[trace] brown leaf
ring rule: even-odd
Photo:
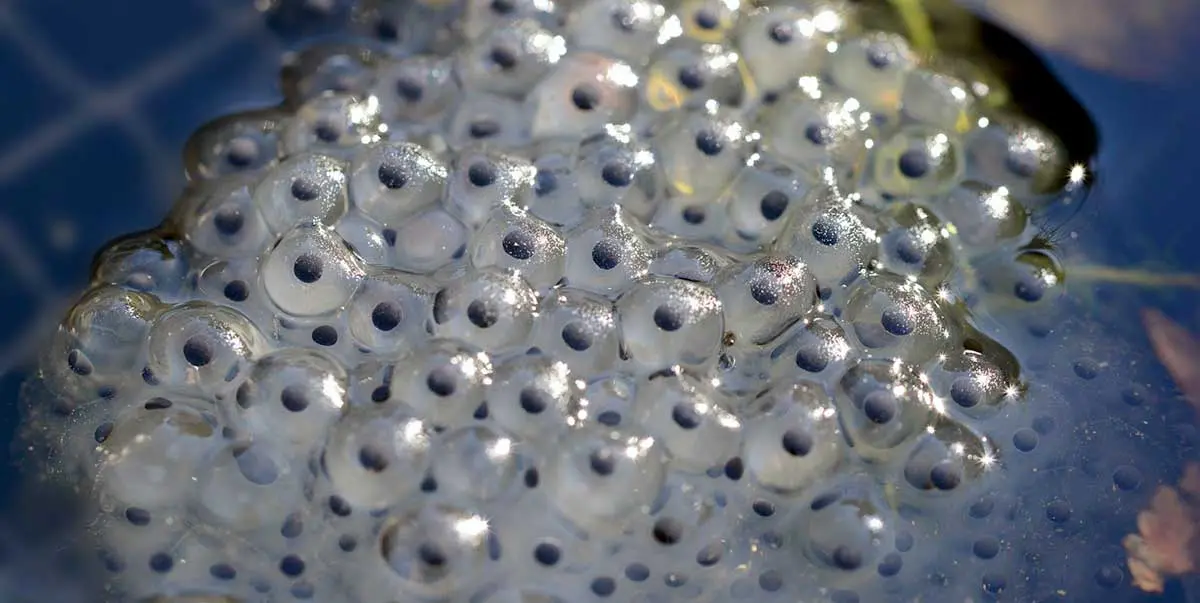
[[[1177,385],[1192,404],[1200,412],[1200,342],[1184,328],[1156,310],[1147,309],[1142,312],[1144,324],[1154,351]]]
[[[1164,577],[1181,575],[1192,571],[1196,568],[1194,544],[1197,528],[1197,512],[1188,506],[1173,487],[1161,486],[1152,499],[1150,508],[1139,513],[1137,520],[1139,534],[1127,536],[1123,541],[1128,557],[1128,565],[1136,585],[1146,592],[1162,592]]]

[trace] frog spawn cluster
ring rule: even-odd
[[[72,483],[95,505],[93,532],[114,598],[206,596],[237,601],[539,601],[727,599],[859,601],[920,591],[942,518],[961,514],[980,491],[1017,484],[991,440],[1008,438],[1024,404],[1015,357],[974,329],[956,301],[968,294],[1036,308],[1052,299],[1062,276],[1051,254],[1029,247],[1028,211],[1052,197],[1065,168],[1058,142],[1036,125],[990,111],[992,87],[968,66],[921,64],[900,36],[859,31],[849,8],[832,3],[737,7],[727,2],[586,1],[568,4],[468,0],[462,4],[378,4],[363,8],[362,22],[385,39],[303,52],[284,71],[288,100],[281,108],[228,116],[198,131],[186,149],[190,185],[162,229],[117,240],[97,257],[92,288],[72,308],[27,389],[30,429],[47,452],[47,471]],[[1002,574],[986,574],[962,587],[971,596],[1004,589]]]

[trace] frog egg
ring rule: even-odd
[[[965,491],[972,489],[986,475],[999,469],[1000,458],[987,438],[975,433],[968,428],[950,419],[942,417],[920,436],[907,456],[902,469],[904,481],[911,488],[906,499],[914,500],[914,504],[927,506],[935,504],[934,500],[940,495],[954,494],[955,500],[960,500]]]
[[[189,275],[190,267],[184,243],[170,236],[151,232],[145,232],[122,237],[108,244],[97,255],[92,265],[91,284],[110,284],[153,295],[164,302],[179,302],[191,285]]]
[[[954,408],[966,416],[977,419],[984,419],[994,416],[1006,407],[1021,399],[1024,389],[1018,375],[1020,368],[1017,360],[1011,352],[995,341],[977,335],[965,340],[964,349],[940,356],[929,372],[931,385],[939,396],[954,403]]]
[[[734,28],[740,15],[740,2],[717,0],[684,0],[675,10],[675,15],[684,36],[703,42],[716,43],[724,41],[728,32]]]
[[[766,91],[780,91],[790,89],[800,76],[819,73],[827,55],[826,47],[828,35],[818,29],[812,14],[800,7],[780,4],[763,8],[744,16],[738,24],[736,37],[741,56],[759,88]]]
[[[404,409],[384,406],[353,406],[329,430],[323,453],[321,465],[332,486],[332,490],[353,508],[382,509],[398,503],[417,493],[426,474],[429,455],[431,427]]]
[[[490,577],[489,550],[494,548],[493,528],[488,519],[473,510],[445,504],[434,504],[417,507],[389,517],[378,535],[374,546],[360,547],[365,558],[353,564],[359,574],[352,580],[365,594],[392,593],[418,600],[446,600],[471,593]]]
[[[734,116],[712,103],[704,111],[686,113],[665,131],[656,136],[655,144],[660,166],[669,187],[678,194],[703,199],[716,197],[728,184],[745,164],[746,131]]]
[[[566,56],[532,89],[526,99],[532,115],[531,134],[535,140],[558,138],[577,138],[602,132],[607,123],[625,123],[635,112],[637,105],[637,88],[640,78],[628,64],[601,55],[588,52],[576,52]]]
[[[524,280],[516,274],[493,269],[484,269],[458,279],[437,293],[433,302],[434,333],[440,337],[452,337],[467,341],[493,352],[521,344],[533,325],[537,300],[534,292]]]
[[[779,342],[770,352],[773,379],[803,378],[825,380],[841,375],[848,363],[854,362],[858,355],[858,349],[847,337],[839,323],[830,317],[820,316],[800,322],[779,338]]]
[[[566,265],[565,278],[568,286],[608,296],[615,296],[646,274],[651,260],[651,252],[645,237],[636,223],[618,206],[594,212],[584,223],[567,233],[566,240]]]
[[[949,232],[941,226],[937,218],[922,207],[908,204],[892,204],[886,216],[890,228],[881,238],[879,259],[884,269],[896,274],[917,279],[928,286],[936,288],[948,277],[955,267],[953,254],[948,240]]]
[[[298,349],[284,349],[262,357],[257,361],[248,378],[237,389],[236,400],[244,426],[260,441],[273,440],[287,452],[305,452],[324,437],[325,431],[342,413],[347,401],[347,376],[344,369],[332,358],[320,352]]]
[[[642,88],[642,99],[645,105],[658,112],[700,109],[710,100],[723,105],[737,106],[741,101],[744,87],[737,53],[716,43],[701,43],[685,38],[678,38],[661,47],[655,54],[646,73],[646,81]]]
[[[515,19],[531,20],[550,28],[561,28],[566,17],[559,3],[535,0],[467,0],[462,19],[462,29],[467,38],[474,40],[488,32]]]
[[[200,253],[216,258],[231,259],[259,256],[269,245],[272,238],[265,220],[254,203],[251,194],[251,183],[249,179],[229,178],[195,185],[185,192],[185,196],[173,213],[177,214],[187,241]]]
[[[790,533],[794,533],[804,558],[821,570],[842,575],[863,571],[873,571],[880,559],[887,553],[895,550],[896,522],[887,504],[874,485],[864,476],[854,476],[836,480],[814,492],[796,516],[788,520]]]
[[[532,287],[539,292],[545,292],[562,278],[565,260],[565,243],[563,237],[550,225],[512,206],[501,206],[492,211],[492,215],[472,240],[469,256],[472,266],[478,269],[496,268],[518,274]]]
[[[122,413],[111,425],[111,429],[99,448],[101,463],[96,481],[104,496],[128,506],[152,511],[174,507],[191,496],[194,488],[193,475],[221,440],[215,418],[201,408],[185,402],[175,403],[165,398],[155,397]]]
[[[513,149],[528,143],[529,135],[526,126],[528,121],[526,107],[520,101],[492,94],[480,92],[464,96],[456,107],[448,129],[447,142],[451,148],[460,149],[475,145],[484,145],[491,148],[506,149]]]
[[[908,74],[916,65],[916,59],[906,40],[899,35],[887,33],[875,33],[839,43],[837,50],[828,59],[827,72],[830,79],[834,84],[859,100],[870,110],[888,117],[895,115],[899,109]]]
[[[917,366],[895,359],[860,359],[850,366],[837,384],[835,396],[839,419],[848,441],[858,455],[870,460],[884,460],[894,451],[913,441],[929,424],[934,415],[944,412],[943,401],[934,395]]]
[[[635,425],[636,413],[635,407],[639,381],[631,375],[624,373],[611,373],[588,382],[582,396],[576,397],[568,414],[568,424],[572,426],[602,426],[613,427],[621,425]]]
[[[879,237],[876,229],[864,221],[862,212],[852,205],[852,200],[840,198],[826,190],[816,190],[807,201],[807,205],[796,215],[788,236],[781,238],[776,246],[777,251],[804,259],[822,289],[832,289],[852,280],[873,261],[877,254]]]
[[[388,355],[398,353],[426,337],[426,323],[431,311],[433,294],[433,284],[419,277],[389,270],[380,270],[367,275],[349,302],[347,314],[350,332],[355,341],[375,355]]]
[[[533,186],[523,190],[519,203],[532,214],[553,225],[568,228],[576,226],[585,218],[586,209],[581,198],[576,170],[576,145],[569,143],[558,144],[554,142],[537,147],[533,151],[535,173]]]
[[[894,357],[917,363],[930,359],[952,346],[958,334],[957,325],[949,312],[949,307],[919,284],[906,278],[885,273],[870,274],[852,285],[843,315],[843,323],[847,325],[857,341],[872,355]]]
[[[658,37],[662,27],[668,18],[668,12],[661,3],[645,0],[583,0],[574,9],[568,20],[566,31],[569,47],[585,51],[606,53],[636,66],[644,66],[658,46]]]
[[[491,380],[492,364],[487,354],[467,344],[453,340],[435,339],[414,348],[391,368],[390,381],[372,397],[378,397],[380,402],[395,400],[415,410],[435,426],[448,427],[469,422],[483,400],[484,386]]]
[[[757,346],[768,343],[812,309],[816,296],[816,281],[806,265],[797,258],[785,255],[762,256],[753,262],[728,269],[717,280],[714,287],[724,309],[726,331],[733,336],[735,345]]]
[[[723,208],[712,203],[706,198],[671,194],[667,194],[659,203],[653,220],[650,225],[652,229],[669,233],[687,241],[708,242],[722,241],[722,236],[729,228]]]
[[[713,249],[704,246],[675,244],[655,250],[649,269],[650,274],[681,279],[701,283],[710,283],[716,279],[720,272],[734,264],[734,260]]]
[[[655,158],[650,146],[634,139],[630,125],[606,125],[604,133],[583,141],[579,150],[578,161],[575,167],[575,175],[579,193],[585,206],[591,208],[601,208],[617,203],[631,215],[644,220],[652,214],[662,186],[654,168]]]
[[[285,55],[282,73],[282,86],[285,97],[296,103],[303,103],[329,92],[340,93],[363,93],[374,81],[373,68],[377,65],[379,57],[366,48],[349,45],[323,45],[304,49],[298,52]]]
[[[975,98],[965,82],[953,76],[923,68],[916,68],[907,74],[901,101],[904,115],[909,119],[946,132],[965,133],[973,127],[973,107]]]
[[[234,174],[258,172],[269,169],[274,165],[280,154],[278,132],[286,114],[278,109],[268,109],[234,114],[216,119],[199,128],[187,141],[184,148],[184,160],[187,176],[192,180],[209,180],[221,178]]]
[[[396,226],[413,213],[437,202],[440,197],[447,178],[447,169],[438,158],[420,146],[410,143],[378,143],[363,148],[356,156],[350,168],[349,196],[353,205],[367,216],[386,226]]]
[[[867,142],[873,133],[871,116],[858,99],[844,96],[822,85],[815,77],[807,76],[799,79],[800,87],[763,110],[758,118],[756,126],[762,137],[760,146],[779,160],[786,161],[802,169],[811,177],[824,177],[826,169],[832,167],[839,173],[850,174],[857,173],[867,154]]]
[[[722,343],[725,322],[722,303],[712,290],[703,285],[678,279],[650,277],[640,281],[617,301],[616,307],[622,339],[622,348],[639,370],[650,373],[678,364],[689,365],[701,365],[715,357]]]
[[[593,426],[579,428],[565,434],[558,453],[549,459],[549,465],[543,473],[546,490],[554,507],[578,529],[589,534],[604,534],[620,530],[621,525],[638,513],[645,513],[658,495],[665,481],[666,461],[662,445],[653,438],[624,427]]]
[[[568,288],[559,288],[547,294],[539,305],[531,343],[550,357],[560,360],[575,373],[586,375],[602,372],[612,366],[617,357],[619,341],[612,302],[593,294]]]
[[[742,169],[730,185],[717,200],[716,205],[725,207],[728,217],[728,227],[722,241],[725,247],[741,252],[755,252],[771,246],[782,234],[791,217],[810,191],[810,186],[804,176],[798,174],[781,162],[761,154],[754,154],[752,162]]]
[[[424,273],[433,272],[463,255],[470,235],[464,224],[444,209],[439,207],[428,209],[406,219],[394,229],[385,229],[382,233],[386,244],[392,246],[391,263],[393,267],[413,272]]]
[[[300,224],[313,223],[332,225],[345,213],[347,202],[345,165],[340,161],[324,155],[304,154],[289,158],[265,176],[253,192],[255,204],[273,233],[282,233]]]
[[[321,153],[347,159],[363,144],[379,141],[387,129],[382,127],[380,102],[375,96],[332,93],[324,93],[298,108],[294,116],[285,121],[280,136],[284,152],[289,155],[307,152]]]
[[[520,459],[517,453],[518,444],[514,439],[498,430],[488,426],[470,426],[446,433],[436,442],[432,456],[431,474],[439,490],[457,498],[481,502],[493,500],[512,490],[517,481]]]
[[[248,365],[266,350],[267,345],[258,328],[239,312],[229,308],[196,301],[177,305],[165,311],[154,320],[147,337],[147,372],[155,382],[177,388],[197,389],[218,393],[225,391]]]
[[[358,259],[341,238],[324,226],[310,225],[299,227],[284,235],[266,255],[262,264],[262,283],[269,297],[283,312],[296,316],[315,316],[331,312],[343,306],[353,293],[364,274]]]
[[[55,335],[47,355],[40,363],[47,385],[63,396],[85,395],[90,398],[102,389],[135,376],[140,372],[137,364],[152,324],[163,308],[153,296],[108,285],[103,285],[87,291],[68,312]]]
[[[361,11],[354,20],[359,27],[366,26],[366,35],[378,39],[391,55],[408,55],[421,54],[444,55],[461,46],[464,41],[460,32],[454,31],[452,27],[461,14],[461,3],[455,3],[432,0],[428,1],[398,3],[373,1],[360,7]]]
[[[772,491],[787,493],[796,493],[831,476],[843,460],[843,438],[833,402],[823,388],[810,381],[780,382],[753,401],[744,413],[747,422],[742,447],[742,458],[746,468],[758,483]]]
[[[473,91],[487,92],[520,99],[566,54],[567,48],[563,38],[544,28],[537,21],[530,19],[516,19],[502,22],[465,47],[459,56],[456,65],[456,73],[464,88]]]
[[[916,126],[902,129],[876,149],[872,158],[872,184],[876,186],[886,195],[897,197],[926,197],[946,193],[962,181],[965,171],[961,143],[957,136],[938,130]]]
[[[952,235],[957,244],[972,254],[991,251],[1000,244],[1017,238],[1025,232],[1029,224],[1029,216],[1023,205],[1014,200],[1006,187],[993,187],[977,182],[968,181],[961,184],[944,195],[932,199],[931,207],[949,225],[953,227]]]
[[[685,373],[652,379],[637,391],[635,418],[661,444],[668,455],[671,468],[693,473],[701,473],[714,467],[720,467],[736,455],[741,442],[742,426],[740,421],[718,403],[719,396],[709,385]]]
[[[443,114],[459,95],[459,87],[453,76],[453,59],[446,57],[419,55],[389,60],[381,63],[377,69],[375,84],[371,90],[371,95],[379,99],[382,120],[389,125],[389,131],[403,129],[403,125],[426,124],[430,127],[435,127],[435,119]]]
[[[970,178],[997,187],[1004,186],[1015,199],[1025,203],[1040,201],[1043,197],[1060,189],[1068,173],[1066,149],[1061,142],[1045,129],[1031,122],[1013,118],[991,119],[987,125],[971,132],[965,140],[967,173]]]
[[[630,529],[633,537],[627,537],[622,557],[650,561],[655,573],[664,575],[664,585],[673,591],[695,579],[706,589],[718,586],[713,581],[714,576],[701,574],[693,578],[689,576],[698,562],[701,569],[713,567],[714,563],[706,556],[718,547],[724,548],[722,539],[730,533],[738,520],[727,499],[708,488],[698,488],[685,476],[675,473],[670,476],[650,515],[638,516]]]
[[[470,227],[477,227],[487,220],[493,207],[505,203],[514,201],[524,190],[533,186],[536,172],[532,165],[526,160],[513,156],[479,150],[467,150],[458,156],[452,167],[452,172],[443,202],[448,210]]]
[[[285,452],[267,443],[227,443],[200,467],[196,479],[196,486],[199,496],[195,503],[195,511],[204,522],[240,531],[252,531],[274,523],[277,519],[302,506],[304,502],[300,480]]]
[[[567,364],[544,354],[517,356],[498,365],[486,391],[489,417],[507,431],[529,442],[542,443],[553,441],[568,426],[568,415],[574,398],[579,395],[580,384],[573,379]]]
[[[985,259],[976,267],[982,292],[997,300],[996,309],[1015,306],[1030,309],[1035,307],[1048,308],[1064,295],[1066,273],[1061,263],[1052,250],[1033,247],[1011,254],[999,254]]]

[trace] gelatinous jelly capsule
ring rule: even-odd
[[[637,105],[637,86],[640,78],[628,64],[599,55],[585,52],[567,55],[533,89],[526,98],[532,112],[531,135],[537,140],[564,137],[576,137],[601,132],[605,124],[626,122],[633,114]]]
[[[955,343],[959,330],[950,307],[939,298],[914,282],[898,276],[879,273],[862,278],[852,286],[843,316],[856,340],[872,355],[892,357],[915,363],[920,363],[948,350]]]
[[[255,173],[273,167],[280,154],[278,132],[286,113],[272,109],[234,114],[216,119],[204,125],[189,138],[184,149],[184,160],[188,175],[192,179],[215,179],[237,173]]]
[[[721,405],[720,395],[708,384],[688,375],[680,374],[653,379],[638,390],[634,418],[646,427],[649,433],[661,442],[671,456],[670,465],[674,469],[698,473],[723,465],[737,454],[742,438],[742,426],[740,421]]]
[[[434,297],[432,310],[433,330],[439,337],[453,337],[472,343],[492,352],[503,350],[521,344],[532,327],[537,300],[534,292],[520,275],[495,268],[486,268],[466,275],[463,279],[441,289]]]
[[[554,456],[545,471],[546,487],[554,507],[580,529],[593,532],[619,530],[621,525],[657,496],[665,478],[666,461],[662,447],[654,438],[621,427],[589,426],[568,432],[561,443],[560,454]]]
[[[634,65],[645,65],[658,43],[657,38],[665,21],[669,18],[666,8],[660,3],[649,0],[584,0],[569,17],[566,31],[569,45],[583,51],[609,53],[621,60]]]
[[[447,168],[438,158],[420,146],[409,143],[380,143],[365,147],[357,154],[350,168],[349,194],[352,206],[383,225],[398,226],[406,216],[439,201],[447,178]]]
[[[394,407],[364,407],[352,409],[331,427],[322,455],[324,471],[333,486],[333,491],[351,506],[370,510],[387,507],[418,491],[425,474],[432,435],[431,427],[412,415],[408,410]]]
[[[659,277],[649,277],[640,281],[617,301],[616,308],[620,326],[623,349],[642,372],[650,373],[675,365],[701,365],[715,357],[724,336],[725,319],[721,300],[707,286],[678,279]]]
[[[517,19],[503,22],[473,41],[460,52],[457,63],[457,74],[464,87],[471,91],[481,91],[521,98],[551,69],[563,58],[567,49],[565,41],[562,37],[544,28],[534,19]]]
[[[793,256],[763,256],[752,263],[735,266],[717,278],[714,288],[724,308],[726,332],[733,335],[735,345],[762,345],[768,343],[811,309],[816,298],[816,281],[805,264]]]
[[[563,237],[550,225],[518,208],[511,206],[499,206],[475,236],[468,254],[472,265],[477,268],[495,268],[516,272],[536,291],[545,292],[563,277],[565,257],[565,243]]]
[[[581,393],[566,364],[547,355],[534,354],[515,357],[498,365],[486,391],[489,415],[502,427],[511,433],[534,442],[550,442],[568,427],[572,402]]]
[[[284,312],[298,316],[312,316],[331,312],[344,305],[353,293],[364,273],[358,259],[338,236],[325,227],[317,225],[299,227],[284,235],[266,255],[262,264],[262,281],[269,298]]]
[[[743,58],[759,89],[766,91],[779,91],[789,89],[799,77],[819,72],[828,54],[826,50],[828,35],[818,29],[813,14],[801,7],[785,5],[775,5],[758,10],[743,17],[737,25],[737,42]]]
[[[872,458],[885,458],[890,452],[911,442],[924,430],[934,415],[943,412],[943,401],[936,397],[921,377],[917,367],[898,359],[862,359],[851,365],[838,383],[835,398],[839,417],[847,438],[860,454]]]
[[[747,468],[756,481],[769,489],[782,492],[795,492],[828,478],[843,460],[843,437],[837,419],[838,414],[831,399],[824,389],[814,383],[802,381],[789,383],[785,381],[778,384],[747,405],[742,414],[747,422],[743,443],[742,458]]]
[[[299,225],[313,223],[332,225],[345,213],[347,202],[347,178],[345,165],[342,161],[321,154],[302,154],[290,157],[262,180],[254,190],[254,202],[273,233],[279,234]]]

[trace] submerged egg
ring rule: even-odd
[[[1158,477],[1132,457],[1094,446],[1080,471],[1066,438],[1099,438],[1092,426],[1072,432],[1066,396],[1028,372],[1062,366],[1048,349],[1020,355],[1004,346],[1054,334],[1044,319],[1064,299],[1065,269],[1053,250],[1033,244],[1030,225],[1067,155],[1053,132],[1019,119],[984,120],[960,73],[943,73],[896,35],[865,31],[850,4],[835,0],[743,4],[732,0],[361,1],[361,18],[386,39],[308,51],[288,67],[287,102],[278,108],[227,117],[201,129],[189,145],[187,172],[193,182],[162,230],[120,240],[98,255],[91,288],[66,316],[27,390],[29,438],[47,452],[41,464],[87,498],[107,592],[147,600],[379,602],[771,601],[1050,600],[1053,592],[1089,593],[1128,582],[1095,536],[1081,537],[1080,518],[1127,511],[1125,495]],[[1069,362],[1072,387],[1109,388],[1115,379],[1097,350]],[[1067,489],[1031,486],[1061,476],[1092,489],[1089,501]],[[1079,559],[1064,580],[1027,566]]]

